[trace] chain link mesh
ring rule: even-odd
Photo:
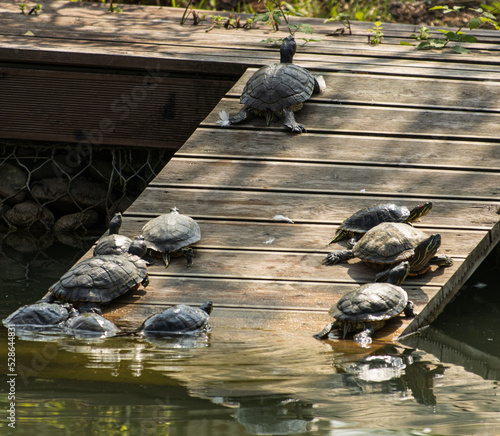
[[[102,226],[118,211],[124,211],[143,190],[165,165],[173,154],[172,150],[153,148],[139,148],[103,146],[86,148],[80,144],[31,143],[19,141],[0,141],[0,222],[9,230],[22,229],[63,232],[68,232],[95,227],[98,223]]]

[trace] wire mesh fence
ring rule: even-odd
[[[12,231],[18,229],[27,229],[34,232],[46,231],[65,232],[90,229],[96,226],[104,227],[115,212],[125,210],[164,166],[173,154],[172,150],[153,148],[139,148],[103,146],[99,147],[86,147],[81,144],[32,143],[19,141],[0,141],[0,225],[3,231]]]

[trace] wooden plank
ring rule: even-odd
[[[480,169],[484,171],[497,171],[500,167],[500,146],[496,143],[488,142],[432,139],[398,138],[378,136],[349,135],[321,133],[294,135],[285,135],[274,130],[266,131],[266,135],[259,135],[258,141],[251,139],[249,131],[217,128],[197,129],[176,156],[185,158],[208,157],[231,159],[271,160],[318,163],[372,165],[396,165],[400,167],[458,169]]]
[[[423,110],[411,108],[399,108],[395,109],[378,106],[343,104],[330,104],[307,102],[297,116],[298,122],[304,124],[310,133],[354,133],[366,135],[403,136],[426,138],[439,138],[469,140],[496,140],[500,134],[500,114],[463,111],[443,110]],[[217,127],[218,113],[224,110],[230,114],[236,114],[242,107],[236,99],[222,99],[215,109],[205,120],[202,125],[212,127]],[[266,127],[264,118],[255,117],[244,123],[245,128],[261,129]],[[281,130],[285,129],[279,121],[269,127]],[[238,128],[241,126],[229,126],[229,128]]]
[[[299,193],[259,191],[251,191],[243,188],[232,191],[213,189],[186,188],[170,184],[164,187],[148,187],[126,211],[126,215],[130,216],[150,219],[162,213],[168,213],[172,207],[177,206],[184,213],[199,219],[229,219],[253,221],[271,221],[275,215],[283,215],[290,218],[296,223],[320,223],[337,225],[358,210],[380,203],[395,202],[411,206],[430,199],[420,195],[411,197],[383,195],[377,196],[362,194],[355,196],[333,193],[310,193],[306,195]],[[500,201],[461,201],[439,198],[439,201],[435,201],[431,212],[421,221],[430,228],[446,228],[490,230],[499,219],[498,211]]]
[[[329,165],[309,163],[275,162],[205,159],[173,158],[168,165],[168,172],[161,172],[154,180],[151,186],[159,187],[164,185],[190,187],[199,186],[216,189],[236,189],[241,186],[258,190],[320,194],[325,193],[344,193],[351,194],[368,193],[374,195],[382,195],[386,192],[397,192],[401,195],[411,194],[422,195],[431,198],[438,196],[450,199],[476,199],[497,201],[500,182],[500,174],[475,171],[459,171],[407,168],[366,167],[351,165]]]

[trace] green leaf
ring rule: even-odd
[[[466,54],[470,53],[470,50],[467,49],[458,45],[453,47],[453,51],[460,54]]]
[[[266,13],[259,13],[261,14],[256,14],[254,17],[254,21],[258,21],[267,22],[269,19],[269,15]]]
[[[488,18],[492,20],[496,20],[496,17],[492,14],[488,12],[483,12],[482,16],[486,18]]]
[[[307,24],[301,24],[299,27],[299,31],[306,34],[311,34],[314,32],[314,28],[311,25]]]
[[[482,24],[482,20],[478,17],[473,17],[469,22],[469,29],[472,30],[478,28]]]
[[[422,41],[417,47],[418,50],[425,50],[430,49],[432,48],[430,42],[428,41]]]
[[[460,36],[455,32],[450,31],[445,33],[446,38],[450,41],[460,41]]]
[[[436,10],[449,9],[448,6],[435,6],[431,8],[429,8],[429,11]]]
[[[404,41],[400,41],[400,45],[411,46],[412,46],[412,44],[408,42]]]
[[[461,37],[460,39],[462,42],[475,43],[477,42],[477,38],[472,35],[468,34],[464,34],[466,35],[461,35]]]

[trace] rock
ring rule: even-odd
[[[3,216],[6,222],[11,226],[20,229],[35,229],[33,230],[43,229],[47,230],[52,229],[55,219],[51,211],[46,206],[41,206],[33,200],[27,200],[27,201],[17,204],[7,211]]]
[[[88,210],[79,212],[62,216],[55,222],[54,229],[55,232],[74,232],[81,229],[87,229],[91,227],[97,223],[99,216],[97,212],[93,210]]]
[[[10,205],[15,204],[23,201],[27,193],[26,184],[28,179],[28,175],[25,170],[17,166],[12,165],[8,163],[4,163],[0,165],[0,198]]]

